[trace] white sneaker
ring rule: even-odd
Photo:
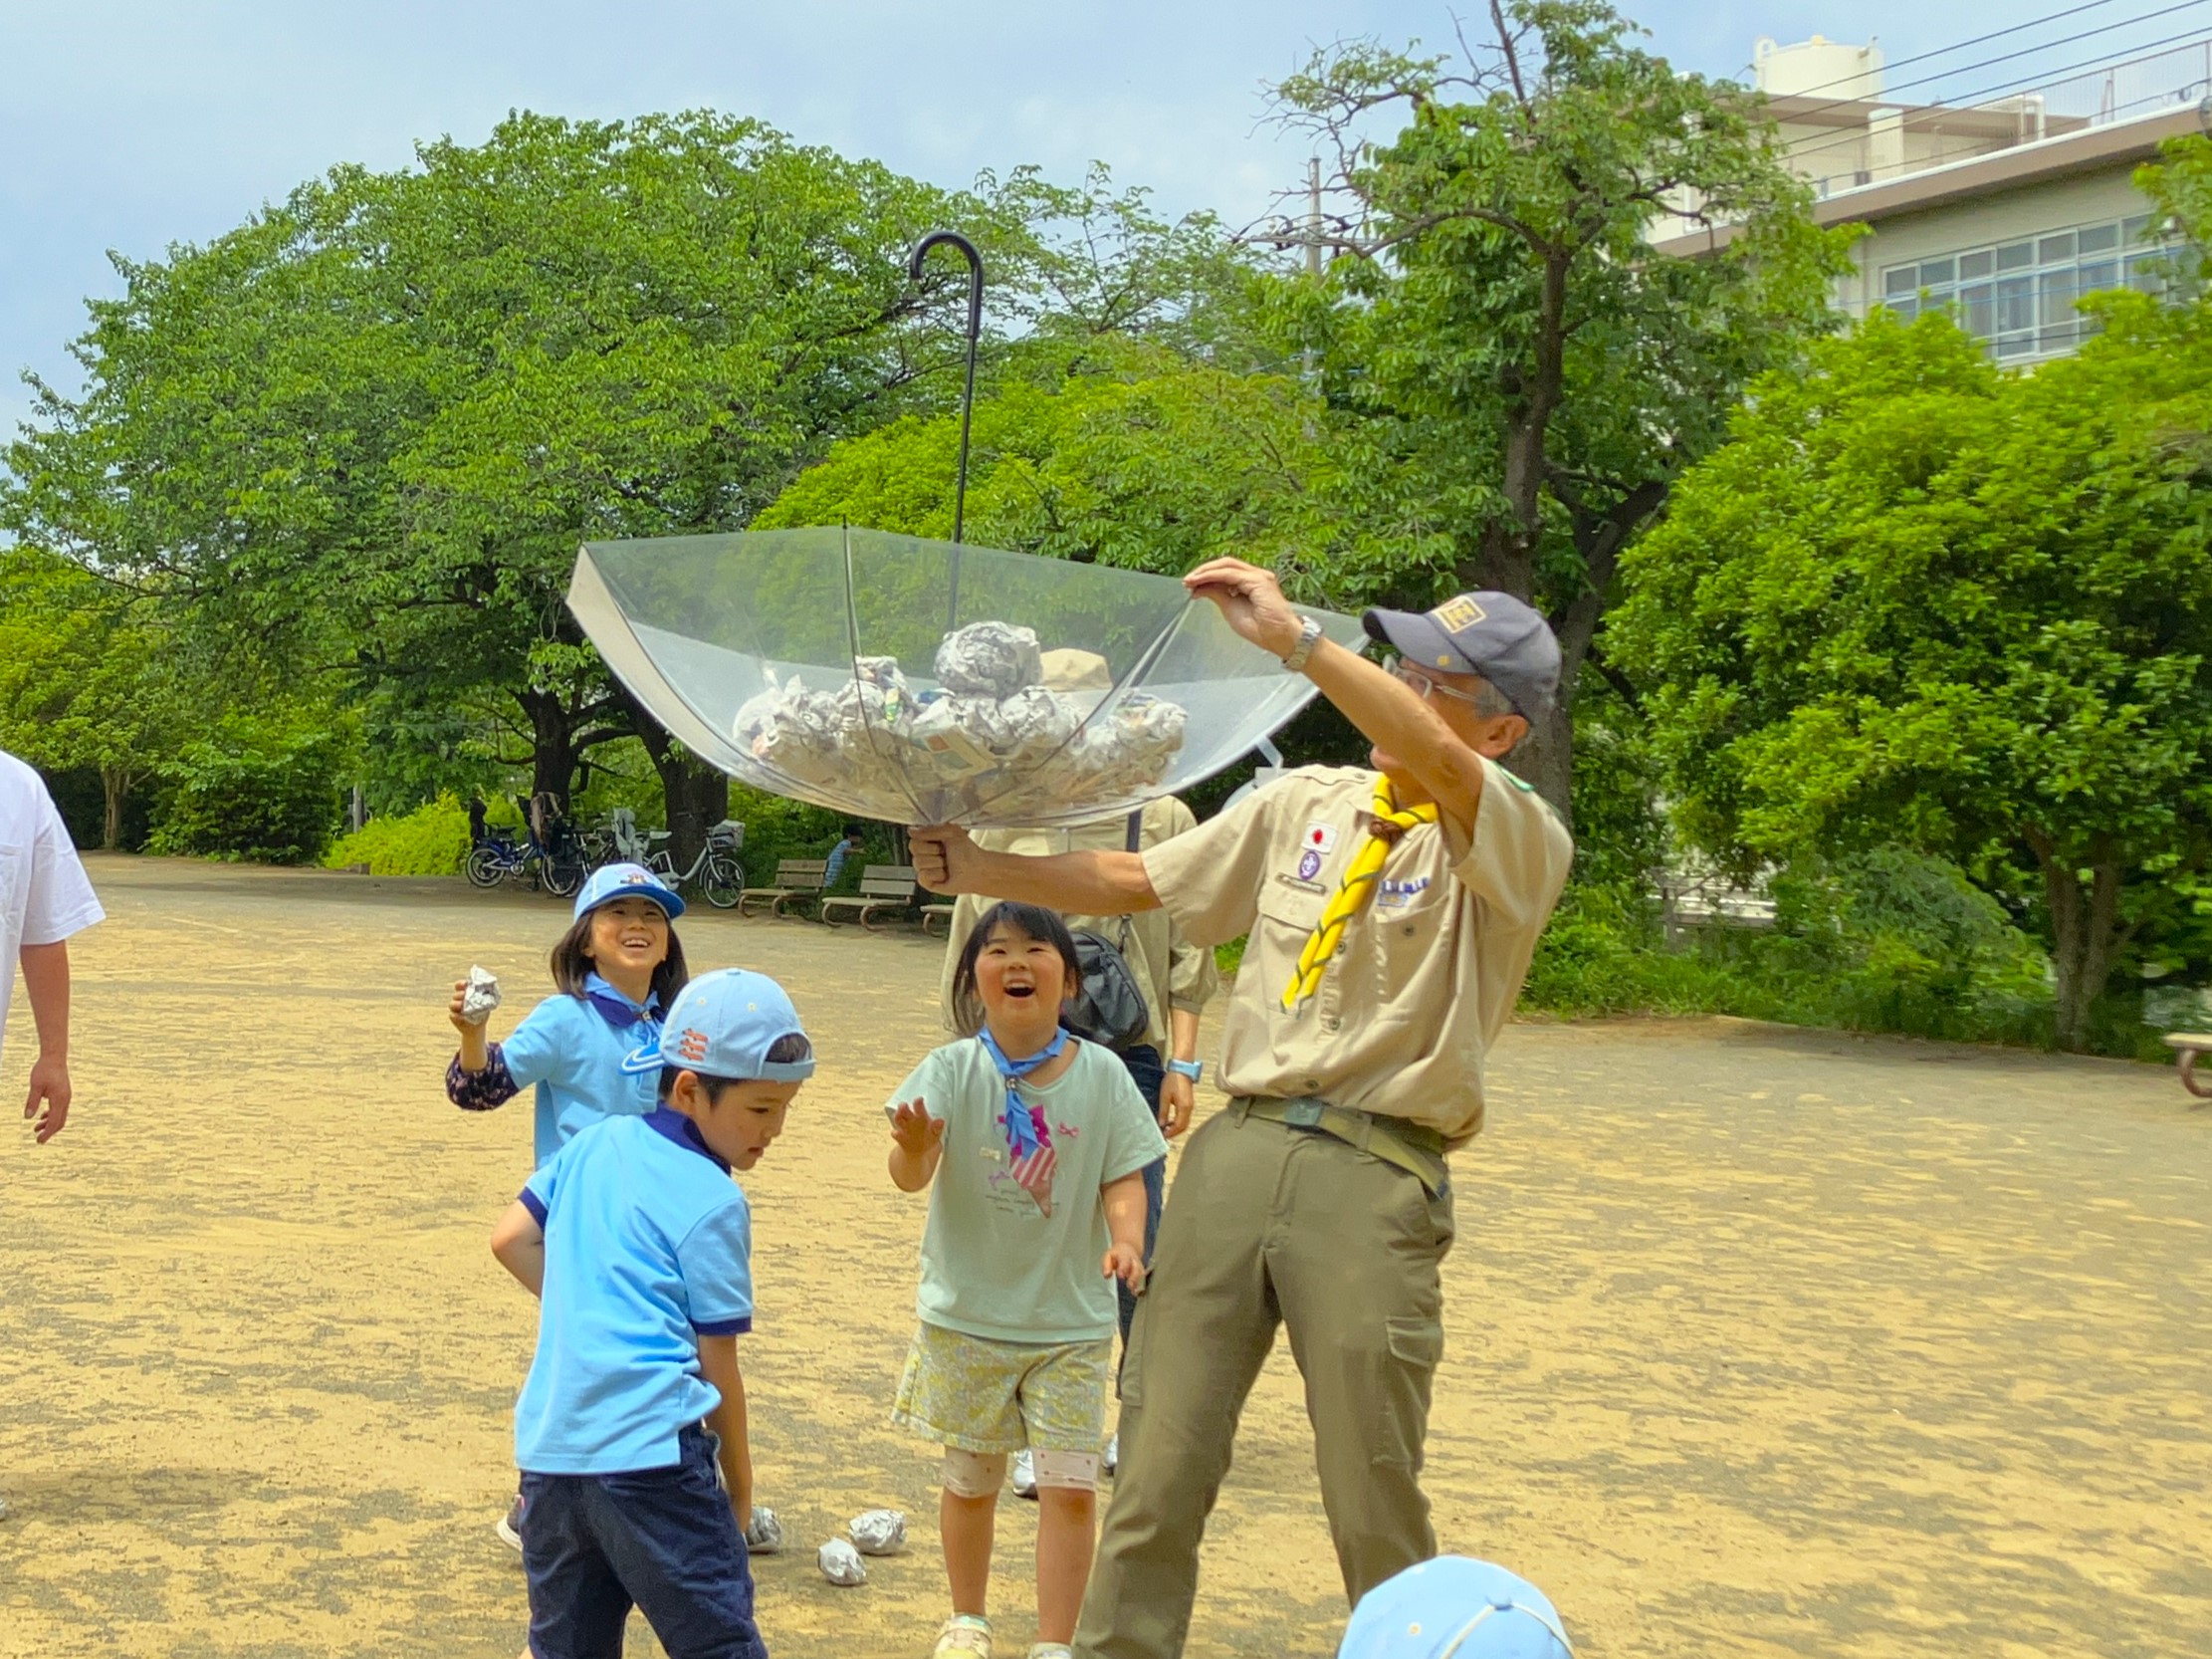
[[[1032,1500],[1036,1498],[1037,1491],[1032,1454],[1027,1448],[1014,1454],[1011,1466],[1011,1486],[1016,1498]]]
[[[1032,1645],[1028,1651],[1028,1659],[1072,1659],[1072,1650],[1067,1644],[1038,1642]]]
[[[933,1659],[954,1659],[958,1656],[965,1656],[969,1659],[992,1659],[992,1636],[989,1620],[977,1615],[955,1614],[944,1626],[933,1652]]]
[[[1102,1456],[1102,1472],[1109,1477],[1116,1473],[1118,1465],[1119,1439],[1118,1431],[1109,1437]]]
[[[523,1541],[520,1532],[523,1509],[523,1498],[518,1494],[507,1513],[498,1522],[496,1530],[500,1540],[520,1554],[523,1548]]]

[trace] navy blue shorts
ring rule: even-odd
[[[531,1611],[530,1644],[535,1659],[622,1659],[624,1622],[633,1604],[641,1610],[671,1659],[768,1659],[754,1617],[754,1588],[744,1541],[727,1495],[719,1486],[712,1438],[696,1425],[680,1432],[680,1463],[669,1468],[600,1476],[522,1474],[522,1538]]]

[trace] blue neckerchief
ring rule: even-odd
[[[1068,1038],[1066,1032],[1056,1028],[1050,1044],[1035,1054],[1019,1061],[1009,1060],[987,1029],[979,1032],[979,1040],[1006,1084],[1007,1110],[1001,1119],[1010,1152],[1017,1159],[1050,1144],[1050,1135],[1041,1110],[1033,1109],[1019,1097],[1016,1081],[1064,1053]]]
[[[615,1032],[624,1032],[643,1021],[657,1033],[659,1001],[657,992],[651,992],[642,1006],[631,1001],[596,972],[590,972],[584,983],[584,998]]]

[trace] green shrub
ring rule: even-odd
[[[785,858],[821,858],[837,838],[845,819],[841,815],[733,783],[730,789],[729,817],[746,825],[745,842],[740,855],[750,883],[765,883],[773,878],[777,861]],[[889,862],[890,837],[887,830],[882,833],[883,855],[876,858],[871,842],[870,859]],[[856,855],[849,863],[856,866],[863,855]]]
[[[372,819],[359,830],[341,837],[326,854],[323,863],[335,869],[365,863],[372,874],[395,876],[451,875],[460,873],[471,843],[468,808],[449,792],[408,814]]]
[[[211,736],[188,746],[162,773],[163,789],[146,847],[156,853],[216,856],[275,863],[309,863],[326,847],[340,816],[340,777],[348,747],[340,730],[273,717],[234,717],[220,722]]]

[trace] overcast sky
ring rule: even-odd
[[[1029,161],[1069,180],[1096,157],[1176,211],[1208,206],[1242,224],[1304,171],[1299,141],[1262,126],[1262,87],[1298,66],[1315,45],[1353,36],[1447,45],[1453,12],[1478,14],[1483,0],[0,0],[0,433],[29,411],[21,367],[75,383],[64,346],[84,326],[83,298],[117,291],[106,250],[140,258],[219,234],[339,160],[399,167],[422,138],[480,140],[510,108],[596,118],[703,106],[761,117],[791,133],[949,186]],[[2076,6],[2080,0],[1628,0],[1665,56],[1708,74],[1745,75],[1756,37],[1879,39],[1891,62]],[[2192,29],[2212,35],[2212,0],[2107,0],[2026,34],[1937,61],[1964,67],[2018,46],[2134,19],[2127,27],[1964,78],[1950,90],[1977,93],[2004,75],[2060,68]]]

